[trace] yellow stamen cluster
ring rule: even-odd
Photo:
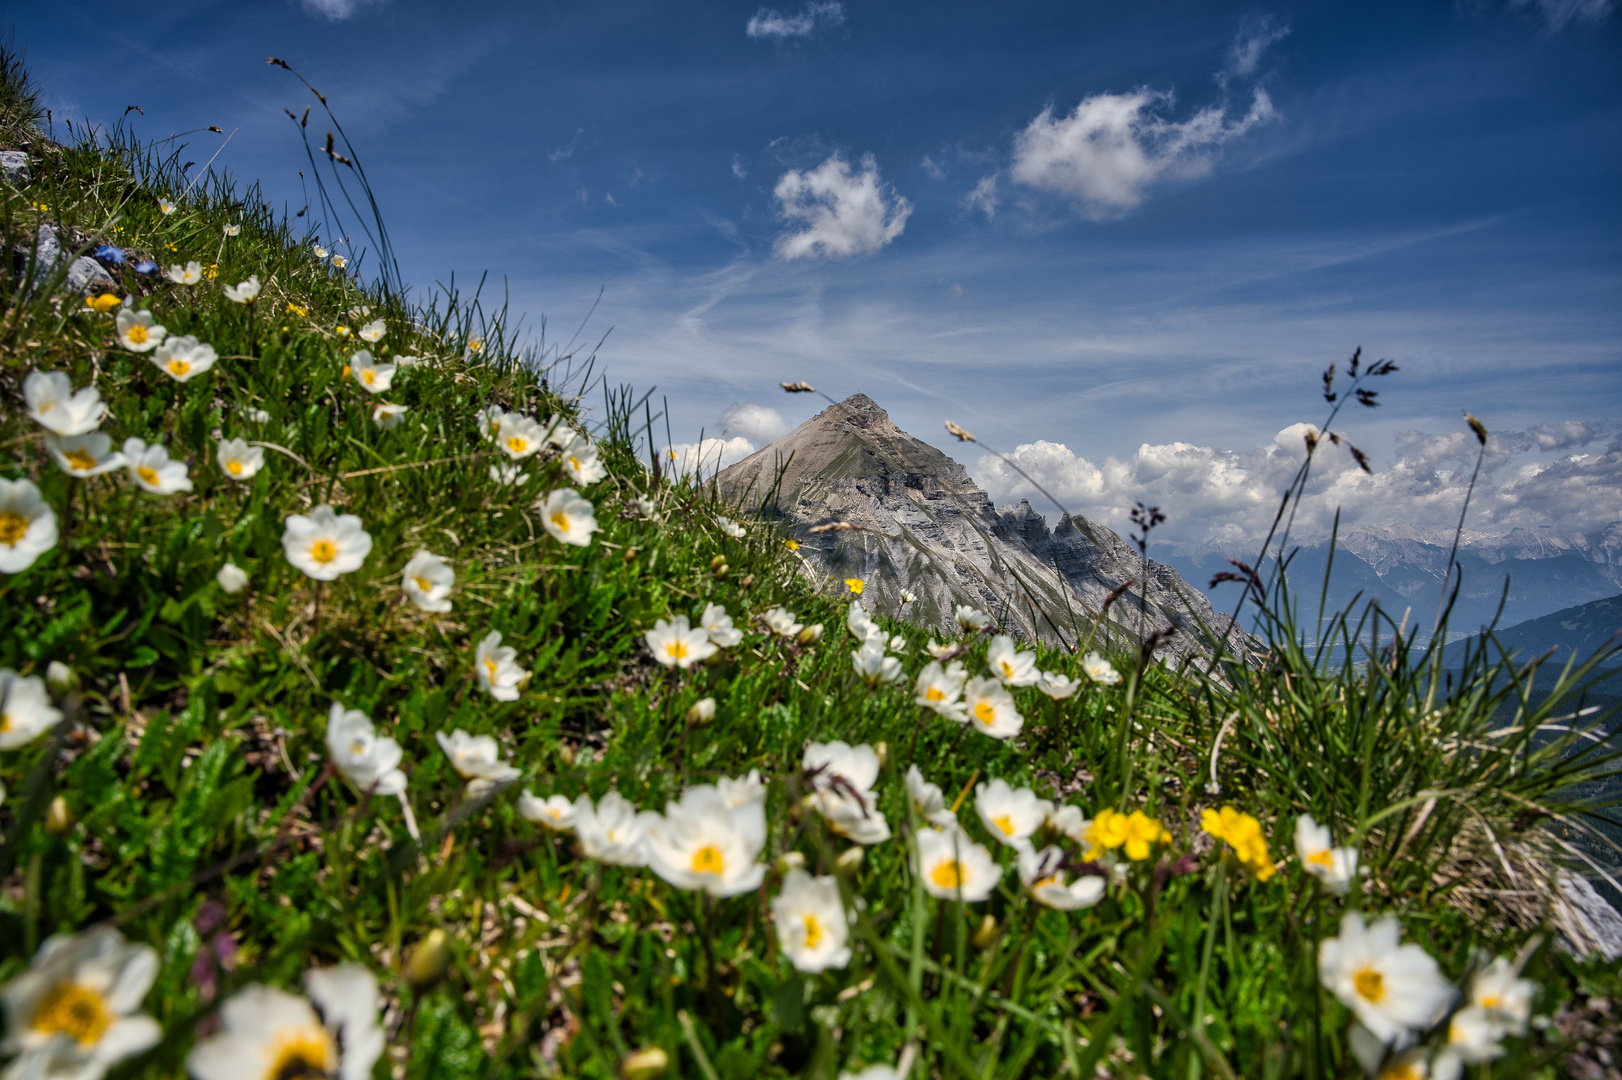
[[[1253,816],[1239,812],[1231,806],[1223,806],[1220,811],[1208,809],[1202,813],[1202,827],[1204,831],[1231,846],[1241,862],[1254,873],[1258,880],[1265,881],[1274,874],[1275,869],[1267,848],[1267,841],[1259,821]]]
[[[1090,860],[1099,858],[1107,851],[1124,847],[1126,856],[1135,862],[1149,858],[1152,844],[1171,842],[1171,837],[1157,819],[1149,817],[1140,810],[1128,815],[1115,810],[1105,809],[1100,811],[1084,835],[1089,847],[1085,857]]]

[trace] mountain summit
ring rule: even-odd
[[[991,612],[1005,628],[1024,637],[1071,645],[1085,640],[1107,595],[1130,579],[1138,583],[1112,607],[1094,642],[1130,648],[1146,633],[1174,625],[1179,631],[1165,649],[1173,654],[1206,651],[1218,620],[1205,596],[1168,567],[1150,560],[1146,569],[1138,553],[1115,532],[1083,517],[1064,515],[1052,530],[1027,501],[999,511],[956,461],[894,426],[883,408],[866,395],[856,394],[824,410],[778,440],[718,473],[718,487],[733,502],[787,522],[810,575],[864,580],[864,606],[946,632],[955,632],[954,605],[968,603]],[[812,527],[845,521],[856,528],[811,533]],[[1140,600],[1147,575],[1147,612]],[[904,605],[903,591],[917,598]]]

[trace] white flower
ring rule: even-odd
[[[747,533],[747,529],[741,525],[724,516],[716,515],[715,520],[717,525],[726,535],[741,540]]]
[[[246,280],[233,287],[229,285],[223,286],[223,291],[226,297],[234,302],[244,304],[251,304],[256,300],[262,287],[256,274]]]
[[[342,270],[347,264],[347,258],[339,253],[332,256],[332,265]]]
[[[25,745],[61,721],[63,714],[53,706],[44,680],[36,675],[24,677],[7,668],[0,668],[0,750],[13,750]]]
[[[567,424],[561,416],[551,415],[540,422],[540,426],[546,430],[546,443],[562,450],[571,445],[577,438],[576,432]]]
[[[757,769],[752,769],[746,776],[735,778],[722,777],[717,781],[716,788],[723,801],[732,809],[738,809],[750,804],[757,804],[763,808],[766,796],[766,788]]]
[[[517,811],[526,819],[540,824],[553,831],[565,832],[574,828],[577,819],[576,806],[564,796],[555,794],[545,799],[536,798],[527,788],[517,799]]]
[[[363,324],[358,332],[358,336],[368,342],[375,342],[381,340],[386,334],[386,322],[382,318]]]
[[[503,419],[508,416],[505,410],[498,406],[493,404],[475,412],[475,419],[481,435],[487,439],[495,439]]]
[[[1481,1064],[1501,1056],[1507,1051],[1498,1041],[1503,1035],[1493,1022],[1487,1010],[1474,1004],[1457,1010],[1449,1020],[1446,1044],[1436,1060],[1436,1071],[1440,1075],[1444,1069],[1456,1075],[1463,1070],[1454,1067],[1459,1064]],[[1455,1057],[1458,1062],[1448,1061]]]
[[[871,618],[859,602],[852,601],[847,611],[847,628],[862,644],[874,640],[883,640],[885,636],[884,632]]]
[[[329,253],[327,249],[318,244],[312,247],[312,253],[318,260],[322,260],[326,259]]]
[[[796,621],[795,616],[784,607],[779,606],[766,611],[762,617],[768,628],[773,634],[785,638],[795,637],[803,629],[803,625]]]
[[[45,436],[45,445],[61,469],[70,475],[80,478],[85,478],[117,469],[126,463],[123,453],[113,450],[111,438],[101,431],[75,436],[60,436],[48,432]]]
[[[247,442],[240,438],[226,440],[222,439],[218,445],[217,459],[221,468],[230,479],[238,481],[247,480],[256,474],[264,465],[264,449],[256,446],[249,446]]]
[[[545,443],[547,432],[532,418],[517,414],[503,414],[496,427],[495,439],[500,449],[513,460],[522,460],[536,454]]]
[[[43,427],[57,435],[70,436],[89,433],[97,428],[107,411],[96,388],[89,385],[74,392],[69,376],[62,371],[42,372],[34,370],[24,379],[23,392],[30,416]]]
[[[601,462],[596,448],[584,436],[573,436],[566,445],[561,448],[562,463],[567,478],[583,488],[604,478],[607,474],[607,469]]]
[[[644,634],[646,645],[655,660],[665,667],[675,667],[685,670],[713,655],[718,649],[702,627],[691,627],[686,615],[678,615],[668,622],[663,619],[656,620],[655,627]]]
[[[1093,681],[1102,685],[1111,686],[1118,685],[1121,681],[1121,676],[1109,663],[1096,652],[1089,651],[1084,658],[1082,664],[1083,670],[1087,677]]]
[[[927,781],[916,765],[910,765],[905,778],[905,785],[908,797],[915,812],[932,826],[939,828],[956,824],[956,814],[946,806],[942,790],[936,785]]]
[[[1105,878],[1093,875],[1084,875],[1067,886],[1063,869],[1064,851],[1052,845],[1039,851],[1028,845],[1019,850],[1017,861],[1019,875],[1022,883],[1038,903],[1059,910],[1077,910],[1093,906],[1102,899],[1107,883]]]
[[[992,640],[987,652],[987,662],[991,671],[1005,686],[1020,687],[1034,685],[1041,676],[1035,665],[1036,657],[1034,652],[1017,652],[1011,637],[1007,635],[997,635]]]
[[[1012,789],[1004,780],[998,778],[978,786],[975,799],[976,810],[982,822],[999,842],[1017,848],[1029,845],[1030,839],[1044,823],[1052,810],[1052,803],[1041,799],[1029,788]]]
[[[271,418],[270,413],[264,409],[256,408],[249,408],[245,410],[243,415],[252,422],[260,424],[268,423]]]
[[[375,978],[361,965],[346,964],[308,972],[305,979],[309,1000],[255,983],[247,986],[227,1000],[220,1011],[222,1031],[198,1043],[187,1057],[187,1068],[195,1080],[277,1080],[294,1077],[327,1077],[333,1080],[366,1080],[386,1048],[386,1035],[378,1023],[379,1001]]]
[[[593,504],[571,488],[562,488],[549,493],[541,506],[543,528],[555,539],[562,543],[581,547],[590,546],[592,533],[599,531]]]
[[[0,990],[8,1020],[8,1034],[0,1052],[21,1054],[6,1072],[7,1078],[81,1078],[99,1080],[113,1064],[156,1045],[163,1035],[156,1020],[138,1011],[160,968],[158,953],[148,945],[130,945],[113,929],[93,929],[77,935],[54,935],[43,943],[28,969]]]
[[[152,355],[152,362],[174,380],[182,383],[210,369],[218,358],[213,346],[202,342],[192,335],[165,338]]]
[[[444,732],[436,732],[436,740],[450,759],[454,769],[468,784],[468,794],[475,798],[509,784],[521,775],[521,770],[500,760],[500,750],[494,738],[488,735],[474,736],[459,728],[452,731],[448,738]]]
[[[764,804],[752,800],[734,808],[714,786],[700,785],[687,790],[679,802],[667,804],[665,815],[648,824],[647,839],[648,866],[665,881],[681,889],[701,889],[721,899],[754,890],[764,879],[767,867],[757,860],[766,840]]]
[[[699,623],[714,644],[723,648],[733,647],[741,643],[743,636],[743,631],[734,627],[733,621],[722,604],[708,603],[699,618]]]
[[[1047,822],[1049,827],[1078,844],[1088,844],[1086,834],[1092,823],[1090,819],[1085,818],[1080,808],[1072,805],[1060,805],[1050,811]]]
[[[901,634],[891,635],[889,642],[889,647],[890,651],[898,654],[905,653],[907,648],[907,642],[905,637]]]
[[[781,891],[770,904],[780,946],[797,971],[813,973],[846,966],[852,956],[848,942],[849,930],[837,881],[833,876],[814,877],[799,869],[792,869],[785,877]]]
[[[960,604],[955,606],[954,619],[965,633],[976,632],[985,629],[991,625],[991,617],[985,612],[971,605]]]
[[[960,698],[967,673],[962,664],[955,661],[944,667],[937,659],[925,666],[915,681],[915,701],[919,706],[933,710],[947,719],[962,723],[967,720],[966,708]]]
[[[452,605],[448,598],[455,581],[455,573],[446,561],[425,550],[419,550],[405,566],[402,575],[402,588],[406,596],[422,611],[443,612],[451,610]]]
[[[588,857],[607,864],[634,867],[644,866],[647,862],[646,838],[649,825],[660,820],[659,815],[651,811],[638,812],[635,806],[614,790],[610,790],[594,807],[589,796],[582,794],[574,804],[576,833],[583,853]]]
[[[814,804],[834,832],[858,844],[870,845],[888,840],[892,833],[883,815],[877,808],[877,801],[872,789],[881,766],[877,754],[870,745],[849,746],[841,740],[825,744],[813,742],[807,746],[802,759],[802,768],[811,778]]]
[[[158,203],[161,212],[166,216],[172,214],[176,208],[176,204],[170,200],[159,198]]]
[[[149,445],[139,438],[132,437],[125,440],[122,451],[132,478],[138,486],[149,493],[163,495],[191,491],[193,487],[184,462],[171,460],[165,447],[159,444]]]
[[[657,511],[657,505],[653,500],[642,497],[637,497],[630,501],[638,516],[646,520],[655,521],[660,520]]]
[[[1359,856],[1357,849],[1348,847],[1334,848],[1328,825],[1318,825],[1310,815],[1301,815],[1297,820],[1295,835],[1295,847],[1303,868],[1310,874],[1319,879],[1331,893],[1341,896],[1347,895],[1356,878]]]
[[[917,853],[917,871],[926,892],[937,898],[978,902],[988,899],[1003,872],[985,847],[974,842],[955,824],[939,830],[921,830],[915,838]]]
[[[224,225],[224,235],[231,237],[239,236],[240,230],[240,225],[235,223]]]
[[[926,651],[937,660],[943,660],[959,652],[959,645],[955,642],[949,642],[945,644],[936,643],[932,638],[926,644]]]
[[[175,283],[190,286],[199,283],[203,278],[203,268],[199,261],[193,260],[187,262],[185,266],[171,265],[166,272],[168,279]]]
[[[516,648],[501,645],[502,635],[500,631],[492,631],[482,639],[475,652],[475,674],[480,685],[497,701],[515,701],[520,695],[519,685],[529,674],[516,664]]]
[[[369,351],[362,349],[351,355],[349,365],[351,375],[360,386],[367,391],[374,394],[386,391],[390,388],[396,368],[393,364],[378,364]]]
[[[910,603],[916,602],[917,598],[915,594],[907,590],[900,591],[900,600],[903,605]]]
[[[502,486],[520,486],[527,483],[530,478],[524,471],[524,466],[517,463],[494,463],[489,468],[488,472],[491,479]]]
[[[853,666],[857,675],[870,687],[902,681],[905,677],[900,659],[886,654],[883,638],[867,642],[852,653]]]
[[[1065,700],[1073,696],[1082,686],[1081,680],[1071,678],[1060,672],[1045,672],[1039,671],[1036,686],[1045,695],[1056,701]]]
[[[409,407],[386,402],[373,405],[372,418],[374,424],[381,429],[393,429],[401,423]]]
[[[1481,1008],[1489,1021],[1500,1035],[1510,1034],[1522,1037],[1526,1032],[1536,987],[1531,981],[1519,978],[1513,964],[1506,958],[1498,957],[1476,975],[1470,986],[1469,997],[1472,1006]]]
[[[165,338],[167,331],[165,327],[155,323],[151,311],[143,309],[139,310],[126,306],[119,310],[115,324],[118,339],[125,348],[136,353],[144,353],[155,349]]]
[[[360,568],[372,546],[372,539],[363,527],[359,517],[351,514],[337,514],[331,506],[323,504],[315,508],[310,515],[291,515],[286,519],[282,541],[286,557],[293,566],[315,580],[329,581]]]
[[[1399,944],[1401,928],[1395,917],[1387,916],[1366,927],[1360,913],[1348,912],[1342,918],[1339,937],[1326,939],[1320,943],[1318,966],[1321,981],[1377,1039],[1389,1044],[1410,1030],[1425,1030],[1441,1018],[1455,996],[1455,990],[1442,976],[1434,959],[1416,944]]]
[[[397,796],[406,790],[406,776],[399,768],[403,755],[400,745],[392,737],[378,737],[370,719],[360,710],[345,710],[342,704],[335,701],[330,708],[326,736],[330,757],[337,771],[362,791],[370,791],[379,796]]]
[[[688,723],[697,726],[712,722],[716,714],[717,704],[713,697],[705,697],[694,703],[689,709],[686,716]]]
[[[964,701],[969,721],[976,729],[993,738],[1006,739],[1018,734],[1023,726],[1023,718],[1016,708],[1012,697],[998,680],[976,677],[968,680],[964,688]]]
[[[40,491],[32,481],[25,478],[14,481],[0,479],[0,573],[17,574],[30,567],[39,556],[55,546],[58,538],[57,518],[51,507],[43,501]]]
[[[216,575],[216,580],[222,590],[228,594],[238,594],[248,585],[249,578],[245,571],[233,564],[228,562],[222,566]]]

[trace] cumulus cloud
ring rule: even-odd
[[[758,446],[768,444],[788,432],[788,425],[777,409],[754,403],[732,403],[720,417],[719,426],[723,435],[731,437],[741,437]]]
[[[341,21],[350,17],[363,7],[376,6],[387,0],[302,0],[302,4],[306,11],[323,16],[332,21]]]
[[[849,164],[837,152],[815,169],[805,172],[790,170],[781,177],[774,190],[783,220],[803,227],[779,235],[773,250],[780,258],[825,257],[839,258],[876,252],[900,235],[913,208],[910,202],[881,184],[875,160],[871,154],[862,157],[860,172],[853,173]]]
[[[964,198],[963,203],[967,210],[982,210],[989,219],[994,216],[998,205],[997,190],[998,179],[996,173],[982,178],[977,184]]]
[[[1279,499],[1303,459],[1309,424],[1295,424],[1280,431],[1268,445],[1241,452],[1179,442],[1141,445],[1131,457],[1094,463],[1056,442],[1022,444],[1010,456],[1068,509],[1125,531],[1135,501],[1161,506],[1170,518],[1159,534],[1184,543],[1253,541],[1265,533]],[[1622,515],[1622,440],[1603,451],[1573,453],[1605,435],[1604,424],[1570,421],[1492,435],[1469,515],[1472,529],[1497,531],[1550,524],[1564,533],[1605,526]],[[1479,445],[1468,431],[1429,433],[1410,431],[1396,435],[1392,463],[1370,475],[1359,469],[1342,447],[1321,443],[1309,489],[1297,519],[1297,535],[1327,534],[1339,508],[1343,524],[1410,524],[1450,529],[1457,522]],[[1030,482],[989,454],[976,462],[975,477],[999,503],[1025,497],[1045,503]]]
[[[663,461],[666,468],[678,475],[691,475],[696,472],[700,478],[707,479],[719,471],[753,453],[757,447],[747,439],[742,437],[726,438],[705,438],[697,443],[677,443],[667,447]]]
[[[1513,6],[1519,8],[1531,8],[1545,19],[1551,30],[1558,31],[1573,22],[1596,22],[1610,15],[1614,5],[1613,0],[1510,0]]]
[[[1085,216],[1098,220],[1121,216],[1143,202],[1148,187],[1162,180],[1195,178],[1210,171],[1219,148],[1277,115],[1266,92],[1256,86],[1249,110],[1237,120],[1229,120],[1226,106],[1208,106],[1182,122],[1166,119],[1160,111],[1172,105],[1172,94],[1144,88],[1125,94],[1097,94],[1084,99],[1069,115],[1056,115],[1051,104],[1016,137],[1010,175],[1018,183],[1071,200]]]
[[[746,24],[746,34],[752,38],[768,38],[781,39],[811,36],[819,26],[836,26],[842,24],[846,18],[843,3],[835,2],[811,2],[800,14],[788,15],[763,6]]]

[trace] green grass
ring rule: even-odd
[[[502,313],[451,293],[424,307],[314,257],[302,231],[225,178],[199,183],[169,216],[157,204],[187,188],[172,147],[144,147],[123,130],[53,144],[39,133],[21,64],[4,55],[0,146],[30,150],[36,179],[25,189],[0,188],[0,229],[9,252],[47,222],[82,246],[109,239],[165,265],[197,258],[217,275],[192,288],[126,274],[122,287],[174,334],[196,333],[221,355],[213,371],[180,385],[112,340],[112,320],[7,263],[0,277],[0,477],[35,479],[61,522],[61,542],[26,571],[0,579],[0,665],[30,676],[58,661],[73,672],[61,726],[0,758],[8,799],[0,810],[0,985],[23,973],[44,938],[107,922],[158,951],[162,970],[144,1004],[165,1037],[116,1075],[173,1077],[223,999],[252,981],[296,989],[309,968],[357,961],[380,980],[389,1045],[376,1077],[614,1076],[631,1050],[662,1047],[673,1077],[829,1076],[917,1051],[913,1076],[1352,1076],[1347,1011],[1319,986],[1312,957],[1347,907],[1395,915],[1456,983],[1486,956],[1529,952],[1539,1014],[1620,990],[1616,968],[1554,950],[1539,898],[1564,857],[1548,822],[1577,828],[1610,810],[1590,793],[1613,771],[1611,746],[1537,728],[1569,708],[1589,672],[1509,671],[1483,654],[1447,684],[1437,656],[1389,643],[1401,631],[1377,610],[1331,623],[1343,655],[1392,661],[1333,666],[1300,647],[1291,597],[1279,583],[1259,627],[1273,648],[1261,665],[1227,660],[1209,677],[1119,655],[1123,686],[1092,685],[1062,704],[1019,689],[1025,733],[1000,743],[919,710],[907,686],[869,690],[853,676],[844,598],[812,592],[766,523],[735,540],[716,527],[714,494],[649,469],[655,417],[628,391],[586,411],[590,358],[521,347]],[[994,776],[1083,809],[1146,809],[1173,837],[1083,912],[1040,910],[1020,888],[1010,850],[991,842],[966,800],[959,817],[1005,868],[997,892],[980,905],[927,899],[909,866],[904,772],[914,762],[952,798]],[[687,786],[757,769],[768,782],[764,890],[714,903],[641,870],[602,866],[515,813],[516,794],[621,794],[656,810]],[[884,746],[878,804],[898,835],[837,872],[855,911],[849,966],[816,976],[794,973],[766,917],[789,852],[830,874],[848,847],[801,803],[805,743],[835,739]],[[56,469],[20,402],[23,376],[54,369],[101,388],[111,434],[162,442],[190,465],[190,495],[138,493],[122,471],[81,482]],[[537,416],[560,412],[595,434],[611,475],[587,490],[603,530],[587,549],[549,540],[534,501],[561,483],[556,460],[532,459],[524,487],[497,486],[473,412],[491,403]],[[422,844],[412,842],[398,801],[366,798],[324,771],[326,711],[338,699],[400,741]],[[362,519],[374,542],[362,569],[318,589],[282,557],[284,519],[326,501]],[[656,619],[721,602],[751,633],[716,662],[682,673],[654,665],[641,640]],[[370,422],[371,398],[343,373],[360,304],[388,323],[379,355],[427,357],[385,396],[411,410],[392,431]],[[1289,841],[1301,812],[1359,846],[1369,876],[1344,902],[1302,873]],[[494,736],[524,778],[492,799],[468,799],[433,735],[456,728]],[[1222,802],[1259,817],[1281,871],[1258,883],[1199,830],[1200,812]],[[420,614],[400,594],[400,568],[421,547],[447,557],[458,575],[450,614]],[[473,681],[473,646],[495,628],[533,674],[517,702],[494,702]],[[204,944],[194,920],[217,903],[240,952],[212,994],[191,976]],[[1552,1076],[1567,1050],[1558,1026],[1509,1040],[1495,1074]],[[264,472],[239,486],[212,465],[216,437],[273,443]],[[752,618],[780,603],[827,633],[805,649],[774,642]],[[408,980],[405,959],[435,929],[449,944],[442,977]],[[252,314],[219,290],[252,274],[266,285]],[[213,576],[228,559],[250,573],[247,592],[227,596]],[[896,624],[916,676],[927,634]],[[713,722],[689,728],[686,710],[707,695],[718,702]],[[1077,674],[1080,658],[1044,650],[1041,666]],[[981,673],[986,642],[974,640],[965,660]],[[636,497],[657,502],[658,521],[633,512]]]

